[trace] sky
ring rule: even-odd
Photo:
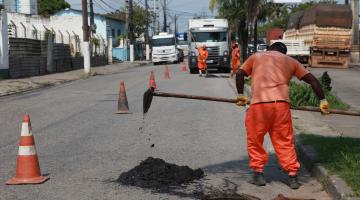
[[[210,17],[216,16],[216,10],[213,14],[209,10],[209,4],[210,0],[168,0],[168,8],[169,12],[168,22],[170,22],[170,25],[173,29],[174,25],[173,20],[175,13],[178,17],[178,28],[179,32],[183,32],[187,30],[187,23],[189,19],[197,15],[206,15]],[[126,0],[94,0],[94,9],[96,13],[106,13],[111,12],[124,6]],[[71,4],[72,8],[81,9],[81,0],[65,0]],[[274,0],[280,2],[285,2],[289,3],[290,2],[297,3],[300,1],[308,1],[306,0]],[[160,10],[160,22],[162,25],[163,17],[162,10],[159,4]],[[153,6],[153,0],[148,0],[148,5],[151,10]],[[144,0],[132,0],[135,2],[144,5]],[[338,3],[344,3],[344,0],[339,0]],[[158,0],[162,2],[164,0]]]
[[[172,24],[170,24],[173,28],[174,26],[173,20],[175,13],[178,17],[178,31],[187,31],[187,23],[189,19],[194,17],[194,16],[199,14],[204,13],[210,17],[216,14],[216,12],[212,13],[209,10],[209,4],[210,0],[168,0],[168,5],[169,15],[168,21]],[[121,7],[124,7],[125,0],[94,0],[94,9],[96,13],[105,13],[113,11]],[[71,4],[72,8],[81,9],[81,0],[65,0]],[[160,9],[160,24],[163,20],[163,16],[162,12],[161,5],[159,5]],[[153,7],[153,0],[148,0],[149,9]],[[135,2],[144,5],[144,0],[132,0]]]

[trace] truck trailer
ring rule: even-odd
[[[284,40],[303,40],[305,45],[309,48],[310,54],[309,65],[312,67],[322,67],[343,68],[347,68],[349,63],[350,57],[351,42],[352,14],[351,7],[347,5],[327,4],[319,4],[294,14],[289,19],[288,28],[284,35]]]

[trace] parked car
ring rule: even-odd
[[[249,56],[256,52],[256,50],[253,44],[248,44],[247,52],[248,56]]]
[[[258,44],[257,47],[257,52],[262,52],[266,51],[268,46],[265,44]]]

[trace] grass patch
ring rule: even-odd
[[[320,101],[312,89],[310,85],[303,83],[299,83],[292,81],[291,81],[289,85],[290,97],[291,106],[295,107],[304,106],[312,106],[316,107],[319,105]],[[325,93],[326,98],[330,104],[330,108],[343,110],[347,110],[351,107],[349,105],[341,101],[332,90],[331,84],[331,80],[326,71],[324,73],[319,79],[319,81]]]
[[[339,175],[353,190],[358,197],[360,197],[360,139],[356,138],[338,137],[327,137],[305,134],[300,134],[300,139],[304,145],[310,145],[314,147],[318,154],[318,160],[330,173]]]

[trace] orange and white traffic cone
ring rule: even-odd
[[[117,110],[116,114],[130,114],[129,109],[129,107],[126,92],[125,88],[125,84],[124,81],[121,81],[120,85],[118,101],[118,112]]]
[[[39,161],[36,153],[35,142],[32,131],[29,115],[24,115],[22,124],[20,141],[19,144],[19,148],[16,165],[16,175],[5,183],[8,185],[33,184],[40,184],[44,182],[50,178],[42,175],[41,176]]]
[[[164,79],[170,79],[170,73],[168,67],[169,66],[165,66],[164,71]]]
[[[149,85],[149,87],[155,89],[153,90],[157,90],[157,88],[155,80],[155,76],[153,71],[151,71]]]

